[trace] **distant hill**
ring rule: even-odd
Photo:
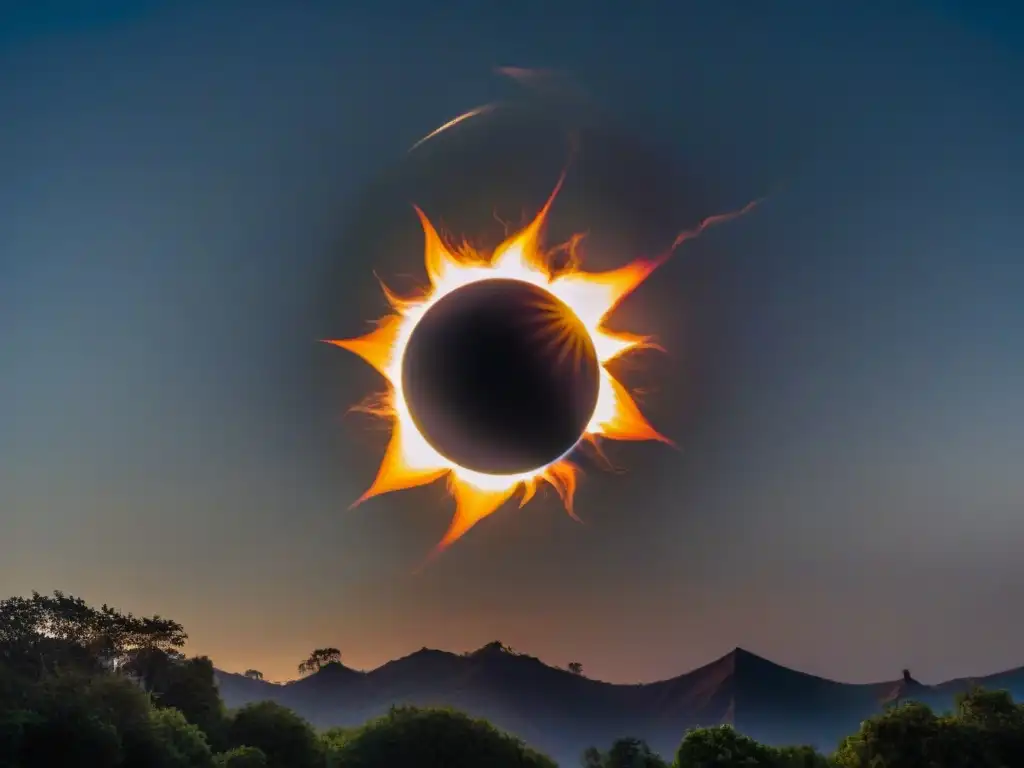
[[[845,684],[796,671],[739,648],[701,668],[665,681],[636,685],[619,685],[592,680],[545,664],[534,657],[513,653],[496,642],[464,656],[427,648],[364,673],[334,663],[303,679],[280,685],[217,671],[221,693],[229,708],[268,698],[290,707],[318,726],[356,725],[398,704],[451,706],[490,720],[566,765],[573,765],[587,745],[607,746],[617,736],[643,737],[663,755],[671,755],[688,727],[728,723],[750,736],[771,744],[808,743],[830,751],[842,736],[856,729],[860,721],[894,700],[916,699],[944,709],[951,705],[955,694],[975,683],[991,688],[1007,688],[1019,696],[1024,690],[1024,667],[976,679],[959,679],[932,686],[919,683],[907,673],[899,680],[869,684]]]

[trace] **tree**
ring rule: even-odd
[[[575,675],[582,675],[583,671],[583,665],[578,662],[570,662],[567,666],[568,671]]]
[[[344,741],[332,756],[334,763],[345,768],[378,768],[382,766],[414,766],[421,768],[556,768],[555,763],[549,758],[528,748],[519,740],[498,730],[487,722],[448,709],[392,708],[389,714],[368,723]]]
[[[137,656],[153,649],[168,653],[183,646],[188,637],[179,623],[156,616],[145,618],[123,613],[104,604],[98,609],[90,606],[82,599],[56,591],[49,597],[33,591],[31,598],[15,597],[0,601],[0,661],[25,674],[36,677],[62,669],[95,670],[121,667]]]
[[[212,745],[219,749],[224,746],[225,710],[218,690],[212,661],[206,657],[194,657],[190,659],[174,662],[168,667],[165,677],[153,692],[155,702],[158,707],[178,709],[187,721],[199,727],[208,737]]]
[[[267,764],[266,755],[258,748],[245,746],[235,748],[215,756],[214,761],[215,768],[266,768]]]
[[[832,764],[811,746],[800,746],[775,747],[763,744],[740,733],[727,724],[719,727],[693,729],[687,733],[677,753],[675,768],[734,768],[739,765],[748,768],[831,768]]]
[[[581,764],[584,768],[668,768],[668,763],[651,749],[645,741],[633,738],[625,738],[615,741],[607,752],[602,752],[594,747],[590,747],[582,753]]]
[[[247,705],[235,712],[228,725],[227,738],[230,747],[250,746],[260,749],[265,755],[267,768],[319,768],[323,765],[324,751],[315,731],[309,723],[289,709],[274,702],[265,701]]]
[[[247,669],[244,673],[244,677],[251,679],[261,681],[264,679],[263,673],[255,669]]]
[[[309,657],[298,665],[298,670],[300,674],[304,674],[316,672],[325,666],[332,663],[340,663],[341,659],[341,652],[336,648],[324,648],[316,649],[311,653]]]
[[[212,768],[215,763],[205,735],[199,727],[186,721],[182,713],[174,709],[156,709],[151,712],[151,720],[155,737],[160,747],[158,751],[159,759],[150,763],[153,768]]]
[[[733,768],[738,765],[747,768],[775,768],[777,754],[773,749],[739,733],[728,725],[706,728],[697,728],[688,731],[678,749],[676,756],[676,767],[681,768]]]
[[[206,738],[199,728],[186,722],[180,711],[154,709],[149,696],[136,684],[124,676],[105,672],[92,678],[77,671],[48,676],[28,690],[20,726],[12,741],[0,754],[14,754],[14,766],[63,765],[116,766],[120,768],[211,768],[212,759]]]
[[[92,711],[98,714],[113,727],[119,738],[122,750],[122,763],[123,767],[162,766],[169,747],[169,732],[174,725],[163,721],[154,720],[154,709],[151,697],[129,678],[118,674],[105,673],[89,678],[73,675],[52,678],[52,684],[66,684],[73,687],[74,694],[65,690],[61,695],[83,696]],[[43,686],[51,684],[49,679]]]
[[[962,730],[961,741],[971,738],[980,745],[976,749],[984,753],[988,761],[999,766],[1024,765],[1024,704],[1015,703],[1007,690],[986,691],[976,688],[956,697],[956,715]]]
[[[333,727],[321,732],[320,737],[321,743],[327,757],[328,766],[332,767],[338,764],[338,756],[345,744],[360,732],[361,728]]]
[[[630,738],[616,740],[604,758],[603,768],[668,768],[668,763],[650,749],[646,741]]]
[[[82,763],[81,757],[87,755],[90,768],[116,768],[123,764],[124,755],[118,732],[114,725],[102,717],[92,704],[80,680],[58,679],[54,678],[34,690],[30,709],[21,710],[17,730],[8,746],[12,766],[71,766]]]
[[[983,744],[971,728],[967,728],[955,717],[939,717],[926,705],[914,701],[887,709],[881,714],[864,721],[858,731],[843,740],[833,758],[836,765],[842,768],[902,768],[906,766],[928,766],[932,768],[996,768],[1001,764],[992,762],[985,752]]]
[[[832,768],[832,764],[826,757],[810,746],[788,746],[786,747],[775,748],[777,768]]]

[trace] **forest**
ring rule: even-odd
[[[97,607],[61,592],[0,600],[0,768],[367,768],[556,768],[556,762],[487,722],[453,710],[397,707],[359,727],[318,730],[284,706],[266,700],[229,711],[219,696],[212,660],[182,654],[188,636],[180,623],[159,616],[139,617],[104,605]],[[725,725],[686,730],[674,755],[656,755],[643,740],[609,733],[609,744],[592,746],[580,756],[578,765],[587,768],[1014,768],[1024,765],[1024,704],[1015,703],[1007,692],[974,689],[959,696],[951,712],[935,712],[923,704],[904,700],[869,718],[825,755],[808,746],[779,747],[762,744]],[[315,671],[338,661],[337,648],[316,649],[300,666],[301,671]]]

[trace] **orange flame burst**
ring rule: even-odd
[[[364,410],[392,421],[391,438],[374,482],[355,504],[375,496],[431,483],[447,475],[449,490],[456,500],[456,512],[436,551],[443,550],[521,490],[521,507],[533,497],[541,483],[550,484],[560,496],[568,513],[575,518],[572,505],[579,467],[564,458],[522,475],[489,475],[463,468],[437,452],[419,431],[412,418],[402,390],[402,366],[405,349],[419,320],[444,296],[470,283],[495,278],[518,280],[544,289],[574,311],[589,333],[600,362],[600,385],[596,407],[581,440],[594,444],[600,439],[671,442],[649,424],[628,391],[607,369],[607,362],[639,348],[658,348],[648,337],[609,330],[603,324],[614,309],[654,271],[664,259],[636,261],[618,269],[597,273],[581,271],[573,247],[579,238],[570,241],[570,263],[556,270],[539,242],[548,212],[560,188],[560,181],[542,209],[526,227],[504,241],[488,256],[468,247],[452,248],[444,242],[423,212],[416,208],[425,236],[425,258],[429,287],[414,297],[401,297],[382,287],[393,312],[378,321],[374,330],[358,338],[327,341],[356,354],[383,375],[389,384],[387,392]]]

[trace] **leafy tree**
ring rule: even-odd
[[[668,763],[651,749],[645,741],[633,738],[625,738],[615,741],[607,752],[603,752],[594,747],[590,747],[582,753],[581,764],[584,768],[668,768]]]
[[[177,623],[159,617],[138,618],[104,606],[96,610],[77,598],[57,593],[0,601],[0,768],[87,765],[91,768],[372,768],[382,765],[423,768],[553,768],[553,762],[486,722],[447,710],[400,708],[359,728],[334,728],[320,734],[291,710],[271,702],[252,704],[227,717],[217,689],[212,662],[203,657],[187,659],[179,652],[186,635]],[[863,722],[858,731],[845,738],[829,761],[810,747],[769,747],[724,726],[688,731],[678,749],[674,768],[1017,768],[1024,765],[1024,705],[1015,703],[1008,692],[973,690],[957,697],[953,713],[939,716],[922,703],[900,703]],[[584,768],[667,768],[641,739],[619,739],[606,753],[590,747],[581,758]],[[300,668],[310,672],[341,661],[338,648],[316,649]],[[484,650],[513,652],[495,642]],[[574,661],[568,669],[580,675],[583,668]],[[246,671],[251,679],[263,678],[257,670]]]
[[[249,669],[244,672],[244,676],[250,679],[262,681],[264,677],[263,673],[255,669]]]
[[[196,725],[189,723],[181,713],[174,709],[158,709],[151,712],[151,719],[155,736],[160,747],[158,760],[149,764],[154,768],[212,768],[215,763],[205,735]]]
[[[153,692],[156,705],[162,708],[175,708],[185,716],[186,720],[202,729],[216,748],[224,747],[225,710],[218,690],[212,661],[206,657],[195,657],[190,659],[171,662],[160,685]]]
[[[831,768],[832,764],[826,757],[810,746],[788,746],[775,749],[776,757],[776,765],[780,768]]]
[[[91,677],[69,677],[53,678],[53,685],[65,684],[73,688],[73,692],[65,691],[60,695],[82,696],[89,708],[113,727],[119,736],[122,752],[122,766],[126,767],[163,766],[163,759],[169,747],[169,733],[175,724],[153,719],[154,711],[151,697],[130,679],[120,675],[105,674]]]
[[[340,754],[346,744],[360,732],[361,728],[332,727],[320,733],[321,744],[327,758],[327,764],[329,768],[344,768],[340,762]]]
[[[50,597],[33,591],[31,598],[15,597],[0,601],[0,660],[21,673],[35,676],[70,669],[94,671],[119,667],[148,650],[153,649],[169,652],[183,646],[187,636],[179,623],[156,616],[145,618],[119,612],[105,604],[97,609],[86,604],[84,600],[56,591]]]
[[[267,758],[261,749],[246,746],[235,748],[215,756],[214,761],[215,768],[267,768]]]
[[[318,671],[328,664],[341,662],[341,652],[336,648],[320,648],[313,651],[308,658],[298,665],[298,670],[300,674],[312,673]]]
[[[995,764],[1008,766],[1024,764],[1024,704],[1015,703],[1009,693],[1004,690],[989,691],[974,689],[958,696],[956,700],[956,715],[964,731],[964,736],[971,736],[981,744],[988,760]]]
[[[926,765],[930,768],[1005,768],[1024,764],[1024,706],[1014,703],[1008,692],[974,690],[958,696],[954,714],[939,717],[927,705],[911,702],[890,708],[882,714],[864,721],[857,732],[844,739],[834,757],[835,763],[843,768],[902,768],[906,766]]]
[[[235,712],[228,725],[227,740],[230,747],[250,746],[258,748],[265,754],[267,768],[319,768],[323,765],[324,749],[311,725],[291,710],[274,702],[264,701],[247,705]]]
[[[752,739],[738,732],[728,724],[714,727],[693,729],[687,732],[676,753],[676,767],[681,768],[734,768],[738,766],[753,768],[776,768],[778,755],[775,750]]]
[[[582,675],[583,671],[583,665],[578,662],[570,662],[567,666],[568,671],[575,675]]]
[[[177,709],[153,709],[151,697],[129,678],[109,672],[92,677],[75,671],[49,677],[30,686],[15,729],[3,729],[11,736],[1,754],[17,755],[12,766],[61,765],[115,765],[119,768],[208,768],[213,763],[205,734],[197,727],[188,723]]]
[[[414,766],[421,768],[556,768],[555,763],[549,758],[528,748],[519,740],[498,730],[488,723],[447,709],[392,708],[388,715],[369,722],[342,743],[333,756],[335,764],[349,768],[378,768],[382,766]]]
[[[92,768],[119,768],[124,757],[117,729],[97,712],[77,681],[61,679],[36,692],[31,710],[22,710],[17,733],[9,746],[12,766],[66,766],[81,765],[83,756],[88,756],[88,765]]]
[[[168,652],[158,648],[145,648],[136,652],[120,666],[119,670],[131,676],[148,692],[163,691],[168,686],[174,665],[183,659],[182,653],[174,652]]]
[[[967,735],[956,718],[938,716],[926,705],[914,701],[890,708],[883,713],[863,722],[859,731],[843,740],[834,756],[834,762],[843,768],[907,768],[921,765],[930,768],[984,768],[987,764],[981,755],[967,755],[977,747],[977,739],[962,738]]]
[[[601,768],[668,768],[668,763],[658,755],[652,751],[645,741],[632,738],[626,738],[615,741],[607,753],[602,756]]]

